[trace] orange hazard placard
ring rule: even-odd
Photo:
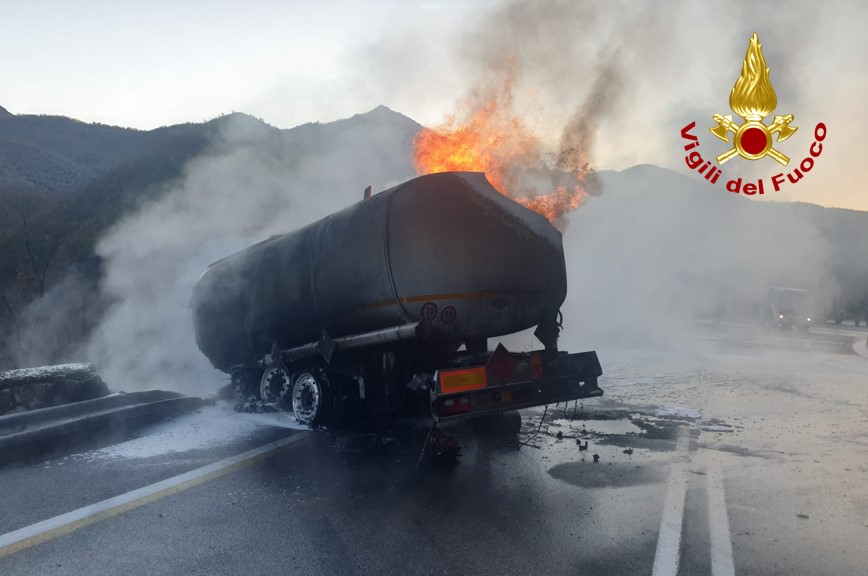
[[[477,389],[486,387],[487,383],[486,367],[475,367],[477,368],[447,370],[439,371],[439,380],[441,392],[445,394]]]
[[[532,379],[535,380],[541,379],[543,376],[543,366],[542,355],[538,352],[533,352],[531,355],[532,375]]]

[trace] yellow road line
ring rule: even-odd
[[[266,458],[274,452],[309,437],[309,433],[296,433],[287,437],[246,452],[103,501],[48,519],[0,536],[0,558],[4,557],[70,533],[83,527],[93,524],[231,473],[251,465]]]

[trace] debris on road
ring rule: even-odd
[[[246,400],[246,401],[236,404],[234,408],[235,411],[241,413],[251,413],[255,414],[274,413],[281,412],[282,410],[279,406],[274,403],[267,403],[259,400],[251,399]]]
[[[734,432],[736,427],[727,423],[722,420],[714,418],[702,422],[700,428],[703,431],[707,432],[730,433]]]

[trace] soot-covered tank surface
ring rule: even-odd
[[[430,340],[454,342],[505,335],[529,328],[555,316],[566,295],[566,278],[561,234],[542,216],[499,194],[481,173],[450,172],[419,177],[371,197],[294,232],[273,237],[213,264],[196,283],[192,304],[197,343],[215,367],[224,371],[268,352],[274,342],[283,348],[317,340],[323,330],[336,337],[421,321],[431,324]]]

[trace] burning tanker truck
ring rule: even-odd
[[[197,345],[216,368],[230,374],[240,392],[292,410],[299,422],[312,426],[335,426],[346,414],[360,408],[372,414],[421,412],[439,422],[603,395],[596,382],[602,371],[595,351],[570,354],[557,350],[561,307],[567,292],[562,236],[545,218],[495,191],[482,173],[446,172],[419,177],[380,193],[296,231],[272,237],[212,264],[194,286],[192,306]],[[514,354],[500,344],[492,352],[487,339],[533,328],[544,349]]]

